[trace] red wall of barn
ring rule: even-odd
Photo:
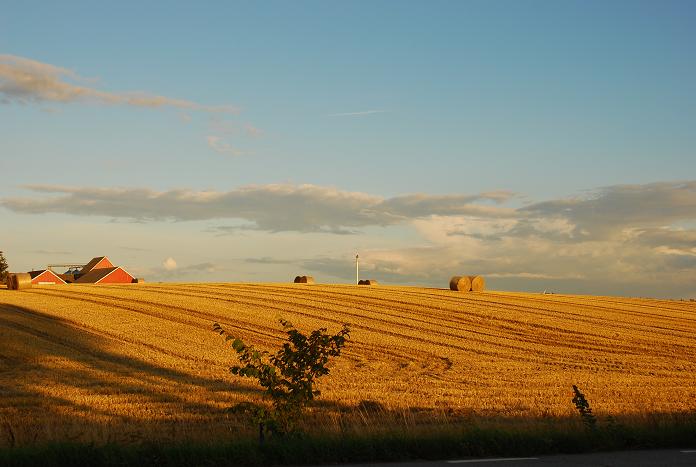
[[[96,264],[92,269],[92,270],[96,269],[107,268],[115,267],[114,266],[108,259],[109,258],[104,258]]]
[[[45,272],[37,276],[33,279],[31,281],[32,284],[38,284],[41,282],[51,282],[55,284],[63,284],[63,282],[49,271],[45,271]]]
[[[127,273],[122,269],[117,269],[97,283],[100,284],[109,284],[128,283],[132,283],[134,278]]]

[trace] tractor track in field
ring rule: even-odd
[[[241,305],[253,305],[263,309],[273,309],[277,311],[301,316],[311,319],[330,322],[341,325],[346,321],[327,317],[325,309],[315,305],[306,305],[302,307],[317,310],[318,314],[307,313],[295,309],[291,310],[278,306],[280,300],[271,300],[260,297],[244,300],[237,298],[231,298],[227,295],[220,297],[212,297],[205,295],[189,293],[173,292],[168,288],[164,291],[160,288],[154,288],[160,294],[221,301]],[[507,354],[451,344],[444,344],[440,341],[386,330],[384,328],[367,326],[353,323],[352,328],[398,338],[403,338],[436,347],[446,347],[466,352],[499,359],[526,362],[531,360],[511,353]],[[540,361],[540,352],[517,346],[512,346],[478,339],[479,343],[489,347],[504,348],[533,355],[532,361]],[[82,292],[81,295],[101,297],[108,300],[121,303],[127,301],[137,303],[149,303],[155,306],[171,306],[156,302],[145,301],[141,299],[125,299],[121,297],[117,298],[99,294]],[[365,318],[355,313],[340,312],[336,310],[331,311],[355,318]],[[389,321],[369,318],[373,321],[378,321],[388,325],[395,324]],[[208,315],[208,319],[220,320],[220,315]],[[297,304],[283,299],[282,304],[296,306]],[[172,318],[156,313],[145,313],[157,317]],[[129,310],[144,313],[143,311],[132,307],[124,307]],[[411,332],[418,333],[420,329],[410,325]],[[556,359],[564,355],[560,353],[550,356]],[[450,334],[450,336],[461,340],[462,336]],[[544,364],[554,366],[553,362],[549,361]],[[96,304],[105,304],[95,300],[91,300]],[[195,312],[194,310],[186,309],[190,312]],[[583,367],[576,364],[578,368]],[[474,333],[477,331],[468,331]],[[499,336],[490,336],[496,338]]]
[[[148,311],[141,308],[137,308],[137,305],[146,305],[156,308],[175,309],[181,313],[194,314],[211,322],[216,321],[229,328],[231,327],[250,334],[269,338],[275,342],[283,342],[282,330],[259,324],[251,326],[244,326],[227,322],[225,316],[202,312],[189,308],[159,302],[91,293],[49,291],[45,289],[38,293],[48,292],[52,295],[71,300],[119,309],[124,311],[133,312],[160,319],[185,325],[212,332],[212,326],[200,324],[188,319],[181,319],[165,313]],[[382,350],[381,353],[400,359],[406,359],[405,354],[391,350]],[[356,361],[361,360],[354,354],[357,349],[363,347],[359,344],[355,344],[352,351],[346,351],[345,355],[351,357]],[[162,349],[152,348],[162,353],[185,358],[184,356],[172,354]],[[136,306],[125,306],[125,302]],[[218,364],[214,361],[209,361],[210,364]],[[133,341],[133,343],[141,343],[141,341]],[[433,354],[433,358],[440,358]],[[263,332],[257,329],[264,328]],[[86,295],[92,298],[85,298]],[[369,348],[366,344],[364,348]],[[39,291],[31,291],[36,293]]]
[[[149,392],[145,396],[140,388],[147,386],[160,388],[164,380],[167,384],[196,386],[211,391],[255,391],[241,386],[232,386],[224,380],[207,378],[180,371],[166,366],[160,366],[132,356],[119,354],[103,349],[104,341],[120,344],[127,343],[144,347],[165,355],[186,361],[189,357],[140,341],[127,339],[123,337],[82,325],[71,320],[49,316],[20,307],[10,305],[0,304],[0,326],[30,336],[35,339],[70,351],[72,358],[78,361],[89,360],[89,367],[97,367],[118,377],[129,388],[111,389],[116,397],[128,397],[135,394],[138,398],[148,397],[151,403],[162,402],[166,404],[185,404],[189,410],[194,409],[209,412],[214,406],[204,402],[195,403],[182,396],[176,396],[170,393],[159,394]],[[55,404],[68,406],[75,409],[110,417],[115,415],[107,411],[102,411],[92,406],[44,394],[40,398],[47,398]],[[6,396],[29,397],[29,403],[33,404],[37,397],[36,390],[31,387],[32,381],[22,381],[21,384],[14,383],[11,388],[15,393],[7,392]],[[102,340],[98,345],[82,343],[72,335],[64,338],[55,332],[57,326],[74,328],[96,340]],[[219,367],[222,373],[224,365],[214,361],[203,362],[210,366]],[[47,330],[36,326],[36,322],[46,325]],[[40,363],[36,362],[30,367],[41,368]],[[30,318],[31,324],[19,322]],[[8,319],[7,316],[16,317],[20,320]],[[129,417],[121,414],[121,420]],[[79,377],[82,385],[87,383]]]
[[[166,304],[150,301],[90,293],[49,291],[44,289],[40,293],[46,293],[75,301],[90,303],[142,314],[152,317],[210,331],[212,330],[212,325],[204,325],[191,319],[180,318],[163,312],[150,311],[132,306],[127,306],[123,304],[147,305],[156,308],[163,308],[194,316],[201,320],[209,322],[218,322],[241,331],[282,341],[281,335],[273,328],[261,325],[253,328],[225,321],[224,316],[200,311],[193,308],[184,307],[170,304]],[[263,328],[262,332],[257,328]]]
[[[250,305],[260,309],[273,309],[277,311],[300,316],[311,319],[325,321],[340,325],[347,321],[327,317],[325,309],[315,305],[308,305],[285,300],[271,300],[256,296],[242,300],[236,295],[232,297],[225,293],[213,298],[209,293],[202,294],[175,292],[168,287],[166,291],[156,290],[155,294],[194,298],[201,298],[209,300],[216,300],[239,305]],[[395,332],[360,324],[352,324],[351,328],[399,338],[414,340],[436,346],[443,346],[441,342]],[[304,312],[295,308],[291,309],[280,307],[279,303],[305,309],[309,308],[319,311],[318,315]],[[355,318],[362,318],[362,316],[353,313],[341,312],[333,309],[332,312]],[[463,347],[457,347],[458,349],[476,353],[483,353],[480,351],[474,350]],[[389,321],[369,318],[372,321],[380,321],[390,325],[396,324]],[[418,328],[401,324],[400,326],[406,327],[417,333]],[[487,356],[501,355],[488,352]],[[166,305],[156,302],[148,303],[158,303],[161,307]],[[143,300],[134,300],[139,303]],[[436,359],[435,353],[431,353]],[[422,354],[424,350],[417,353]]]
[[[656,308],[653,306],[644,304],[598,298],[585,299],[581,296],[569,298],[561,295],[548,295],[543,298],[526,295],[512,295],[484,292],[480,293],[464,294],[460,292],[452,292],[455,296],[449,296],[442,294],[450,291],[442,289],[440,294],[429,292],[412,291],[407,289],[396,289],[383,288],[380,292],[392,293],[402,295],[409,295],[419,298],[427,296],[445,300],[449,299],[461,304],[465,299],[467,304],[484,303],[496,303],[521,307],[528,307],[536,310],[540,308],[521,304],[520,301],[526,301],[547,306],[554,304],[561,304],[572,305],[579,308],[586,308],[594,311],[598,308],[610,311],[632,315],[639,314],[659,320],[667,319],[677,321],[681,324],[687,323],[696,324],[696,318],[684,317],[669,317],[661,314],[637,312],[632,310],[627,310],[614,306],[597,305],[597,301],[626,306],[639,306],[645,308]],[[582,314],[547,308],[542,309],[558,314],[568,314],[574,318],[586,316]],[[687,313],[692,310],[659,306],[663,310],[680,313]],[[482,297],[494,297],[498,299],[493,301]],[[684,306],[688,308],[689,304]]]
[[[560,336],[557,341],[541,342],[537,339],[528,339],[517,337],[507,339],[526,342],[531,348],[500,343],[502,336],[469,329],[456,329],[461,332],[480,335],[486,338],[472,338],[448,332],[434,331],[436,336],[476,343],[482,347],[477,348],[442,342],[441,339],[410,335],[385,329],[397,326],[415,333],[422,332],[424,327],[375,317],[366,317],[370,321],[377,322],[379,326],[360,324],[353,325],[354,328],[395,338],[408,339],[430,346],[444,347],[492,358],[525,362],[533,361],[541,365],[555,367],[560,366],[578,369],[595,369],[600,361],[607,371],[620,371],[626,363],[616,357],[617,345],[590,346],[573,344]],[[311,319],[323,320],[341,324],[342,320],[325,317],[326,312],[321,303],[337,306],[335,302],[313,302],[311,298],[291,296],[295,300],[288,300],[288,294],[283,294],[283,290],[272,292],[276,298],[268,298],[269,290],[264,290],[266,297],[260,296],[258,287],[242,288],[226,289],[213,293],[209,290],[202,290],[197,286],[184,285],[164,288],[159,287],[138,289],[139,292],[225,302],[295,314]],[[229,318],[220,314],[202,312],[192,308],[138,298],[117,297],[79,290],[67,292],[42,289],[32,293],[45,293],[93,304],[118,308],[201,329],[210,329],[203,324],[195,322],[189,318],[183,319],[170,314],[142,309],[143,304],[158,309],[174,309],[188,316],[192,315],[203,320],[219,321],[229,327],[281,341],[281,334],[269,327],[259,333],[260,323],[253,326],[242,326],[234,322],[226,322]],[[568,350],[596,354],[600,352],[607,354],[602,358],[595,356],[580,363],[576,357],[567,355]],[[653,347],[646,346],[645,351],[656,357],[673,356],[673,351],[659,352]],[[365,319],[363,315],[333,308],[333,313],[356,319]],[[542,352],[538,345],[560,348],[558,352]],[[645,372],[657,371],[661,368],[645,363]],[[385,313],[366,308],[360,308],[364,312],[384,315]],[[635,347],[627,349],[627,355],[636,354],[639,350]],[[400,306],[419,306],[401,299]],[[316,314],[301,311],[297,309],[314,310]],[[428,352],[430,359],[435,358],[434,352]],[[468,323],[473,326],[480,326],[479,322]],[[418,355],[414,354],[411,360],[418,360]],[[612,355],[613,363],[607,362]],[[500,349],[491,351],[486,348]],[[496,302],[499,307],[505,305]],[[381,305],[388,309],[390,305]],[[293,308],[288,309],[280,305]]]
[[[527,314],[543,316],[549,318],[558,318],[558,314],[567,315],[566,321],[574,323],[581,322],[590,325],[598,325],[603,326],[610,325],[614,328],[624,329],[631,332],[639,329],[654,334],[658,334],[667,337],[674,337],[674,334],[680,334],[684,337],[691,337],[691,333],[680,328],[659,326],[649,324],[629,323],[619,320],[593,316],[574,312],[562,311],[552,308],[528,305],[508,300],[501,299],[497,300],[493,299],[483,299],[478,297],[470,303],[473,303],[488,306],[492,306],[507,313],[513,310],[519,310]],[[577,308],[586,308],[595,313],[597,307],[588,305],[578,304],[574,302],[568,302],[565,304],[574,306]],[[611,307],[603,307],[604,311],[616,312],[626,314],[631,314]],[[538,301],[548,306],[549,302]],[[504,321],[509,321],[509,318],[500,318]],[[492,297],[501,297],[497,295],[489,295]],[[585,331],[584,335],[589,334]],[[689,322],[685,324],[693,324]]]
[[[501,339],[526,342],[534,345],[563,346],[576,349],[595,352],[600,351],[615,354],[617,350],[622,350],[627,354],[643,354],[647,351],[655,353],[654,348],[646,338],[644,349],[637,349],[635,345],[628,345],[617,343],[607,336],[593,335],[579,331],[565,330],[558,327],[536,324],[531,327],[529,323],[512,319],[505,319],[486,316],[484,319],[501,323],[497,326],[491,326],[479,320],[461,318],[451,319],[446,322],[453,322],[470,326],[466,328],[434,323],[428,320],[412,318],[404,318],[401,314],[382,313],[393,317],[412,320],[422,325],[443,326],[453,330],[475,333],[496,339]],[[549,336],[545,335],[535,339],[529,339],[530,332],[519,332],[510,323],[535,330],[541,329],[558,334],[552,342],[548,340]],[[239,295],[239,289],[254,292],[258,295],[258,288],[250,287],[221,288],[214,286],[205,286],[204,290],[214,289],[226,292],[215,294],[227,297],[233,294]],[[311,302],[307,295],[316,297],[328,295],[319,290],[310,291],[303,288],[301,298]],[[276,289],[272,293],[265,289],[263,294],[283,297],[288,297],[281,291],[286,289]],[[472,330],[471,326],[492,329],[499,334],[487,333]],[[346,300],[336,302],[325,302],[349,308],[356,308],[345,304]],[[409,308],[402,310],[412,315],[423,316]],[[423,306],[416,303],[399,301],[400,305]],[[199,285],[193,286],[182,286],[189,290],[200,290]],[[379,312],[368,308],[357,308],[368,313],[375,313]],[[359,298],[362,302],[365,297],[361,295],[349,295],[349,298]],[[590,338],[595,339],[593,346],[585,345]],[[684,350],[690,350],[694,347],[684,345]],[[374,304],[378,306],[382,306],[378,298]],[[669,355],[662,353],[655,356],[665,357]],[[624,327],[631,331],[635,330],[629,326]],[[600,344],[596,339],[608,342]],[[403,325],[399,322],[394,322],[390,324]],[[670,332],[669,336],[674,337]]]
[[[120,344],[125,343],[141,346],[162,354],[186,360],[191,357],[174,352],[137,340],[128,338],[80,324],[75,321],[62,318],[58,319],[40,313],[9,305],[0,304],[0,311],[11,312],[22,319],[28,317],[34,321],[38,321],[48,326],[69,326],[93,337],[110,341]],[[96,359],[132,369],[134,361],[129,357],[121,356],[86,345],[79,344],[74,337],[66,338],[60,337],[53,333],[33,327],[23,323],[0,316],[0,323],[6,326],[59,346],[76,351],[79,354],[87,355]],[[163,372],[183,376],[183,374],[170,369],[162,368]],[[216,362],[212,360],[204,362],[210,365],[220,365]]]
[[[202,294],[174,292],[169,287],[166,292],[159,291],[158,293],[196,298],[215,299],[235,303],[253,304],[263,308],[275,307],[283,311],[315,319],[321,319],[341,324],[340,320],[325,317],[326,310],[319,305],[308,303],[302,303],[300,299],[293,301],[287,300],[287,295],[279,295],[282,299],[270,299],[262,297],[257,293],[253,293],[250,297],[246,295],[246,301],[241,301],[239,292],[234,295],[219,293],[212,297],[210,291]],[[411,339],[433,345],[444,345],[439,341],[392,331],[385,331],[383,327],[375,327],[360,324],[352,326],[355,328],[407,339]],[[541,352],[537,349],[531,350],[527,348],[498,342],[493,342],[479,338],[473,339],[469,337],[469,341],[474,340],[489,347],[504,348],[518,352],[533,353],[537,359]],[[408,329],[415,333],[422,332],[422,327],[396,322],[374,317],[370,317],[366,319],[381,323],[387,326],[397,326]],[[299,306],[304,310],[312,309],[320,311],[319,315],[304,313],[295,309],[289,309],[276,307],[280,303],[292,306]],[[465,329],[461,331],[471,334],[476,334],[499,340],[505,337],[470,329]],[[364,318],[363,315],[342,310],[332,309],[332,313],[339,314],[353,318]],[[460,340],[466,336],[439,331],[437,337],[444,336]],[[510,358],[510,354],[480,351],[480,353],[488,355],[495,355],[499,358]],[[557,359],[563,356],[563,352],[551,353],[547,351],[545,356]],[[576,346],[575,350],[589,350],[596,351],[596,348],[589,348],[585,346]],[[539,341],[526,339],[529,344],[539,345]],[[467,348],[446,344],[463,351]],[[505,338],[508,341],[517,341],[525,339],[518,339]],[[566,342],[565,347],[574,348]],[[375,311],[363,309],[362,311],[373,312]]]
[[[511,309],[518,309],[530,314],[535,314],[557,319],[559,314],[569,315],[569,320],[574,322],[581,321],[593,325],[606,325],[607,322],[632,332],[637,327],[648,330],[655,333],[655,326],[636,324],[627,324],[618,320],[609,320],[588,315],[535,306],[525,305],[507,300],[497,300],[480,298],[484,296],[491,297],[508,298],[497,294],[487,294],[465,295],[457,292],[461,297],[452,297],[448,302],[457,306],[458,308],[449,309],[450,312],[462,312],[461,308],[462,304],[477,305],[481,308],[486,305],[493,305],[502,310],[509,313]],[[420,304],[401,300],[389,299],[381,297],[369,297],[365,295],[323,290],[321,286],[302,286],[306,288],[303,292],[313,289],[313,293],[337,295],[347,298],[369,298],[373,300],[413,306]],[[440,299],[451,298],[438,294],[428,293],[420,294],[415,291],[404,291],[399,289],[380,288],[379,293],[383,295],[387,293],[400,295],[407,294],[422,299],[422,295],[426,295]],[[675,333],[686,334],[686,337],[691,337],[690,333],[686,332],[679,328],[669,328],[656,326],[664,331],[663,335],[673,337]],[[487,316],[488,319],[504,323],[512,322],[516,324],[528,325],[530,324],[509,318],[497,318],[493,316]],[[246,288],[250,290],[259,290],[260,287],[243,285],[238,287],[235,283],[232,289],[228,286],[221,290],[237,290],[239,288]],[[550,302],[542,300],[525,297],[522,299],[544,304],[548,306]],[[467,322],[462,320],[462,315],[455,317],[449,315],[447,320],[457,322]],[[591,305],[577,305],[595,311]],[[443,308],[428,306],[429,310],[440,310]],[[288,286],[275,288],[275,290],[288,290]],[[622,311],[609,307],[603,307],[609,311]],[[576,305],[576,302],[567,302],[566,304]],[[550,327],[551,330],[561,330],[556,327]],[[691,324],[691,319],[686,322],[680,324]],[[576,332],[582,336],[588,333]],[[482,323],[472,323],[480,326]],[[535,327],[544,326],[536,324]],[[272,286],[264,286],[268,289]]]
[[[257,306],[263,308],[274,307],[279,310],[296,314],[314,319],[322,319],[341,324],[340,320],[332,320],[321,314],[321,317],[296,310],[288,310],[284,308],[276,307],[280,300],[271,300],[260,298],[256,287],[252,289],[253,294],[252,298],[245,301],[239,299],[239,290],[234,289],[231,296],[229,288],[222,293],[216,293],[216,297],[211,297],[209,292],[202,294],[190,293],[191,289],[199,291],[198,286],[168,286],[165,291],[158,287],[148,290],[152,293],[212,300],[220,300],[227,302]],[[533,355],[531,359],[500,352],[488,352],[482,349],[477,350],[454,345],[445,345],[455,349],[478,353],[483,355],[500,359],[510,359],[520,361],[533,361],[540,362],[543,356],[538,348],[527,349],[523,347],[513,346],[506,347],[516,352],[521,351]],[[595,368],[596,361],[607,361],[608,355],[603,359],[592,358],[592,365],[578,364],[577,359],[565,357],[565,353],[547,355],[542,364],[554,366],[568,366],[574,368]],[[402,338],[412,339],[432,345],[443,345],[438,341],[386,331],[382,328],[375,328],[368,326],[354,325],[355,328],[376,332]],[[324,313],[324,309],[318,306],[283,300],[286,305],[317,309]],[[597,347],[583,347],[576,346],[574,350],[597,353]],[[616,371],[624,362],[616,359],[614,366],[606,369],[610,371]],[[574,349],[567,341],[557,342],[556,346],[560,345],[566,349]],[[615,357],[618,346],[614,345],[606,352]],[[385,320],[377,320],[388,326],[395,324],[406,327],[403,323],[395,323]],[[491,347],[506,348],[505,344],[496,343]],[[168,306],[158,302],[148,302],[158,306]],[[462,336],[449,334],[450,337],[461,339]],[[535,345],[540,343],[535,340],[530,340],[529,343]],[[656,353],[654,348],[648,347],[651,353]],[[500,336],[492,335],[493,339],[500,339]],[[179,290],[183,289],[189,292],[184,294]],[[479,342],[491,346],[488,341]],[[411,329],[421,330],[411,325]],[[178,292],[171,292],[173,287]],[[548,345],[555,345],[552,343],[544,343]],[[143,300],[134,300],[139,303]],[[655,370],[654,367],[646,370]],[[355,317],[354,313],[349,316]]]
[[[589,324],[625,324],[625,322],[617,319],[602,318],[581,313],[560,310],[549,307],[553,305],[570,305],[578,309],[587,309],[594,315],[599,310],[615,312],[633,317],[637,313],[652,318],[657,321],[662,321],[664,317],[679,324],[695,324],[696,319],[667,317],[658,314],[637,312],[606,306],[599,306],[595,304],[569,300],[549,300],[524,296],[520,297],[510,297],[500,294],[491,294],[481,293],[467,298],[469,304],[496,305],[507,310],[512,308],[525,310],[530,313],[542,314],[549,317],[558,318],[558,315],[567,315],[568,319],[574,321],[581,320]],[[630,329],[639,328],[652,329],[656,326],[634,323]],[[680,332],[680,328],[671,328],[658,326],[658,329],[662,329],[670,333]],[[519,302],[531,302],[536,305],[531,305]],[[543,307],[535,304],[545,305]],[[437,295],[432,294],[435,298]]]
[[[56,318],[52,316],[37,312],[16,307],[12,307],[12,311],[16,312],[18,316],[31,316],[32,320],[39,321],[51,326],[62,325],[66,325],[92,336],[111,341],[118,344],[125,343],[146,348],[154,352],[184,360],[200,362],[210,365],[218,366],[220,365],[217,361],[210,359],[193,358],[185,354],[171,351],[161,346],[157,346],[137,339],[133,339],[126,336],[115,333],[94,328],[94,327],[85,325],[77,321],[65,318]],[[54,342],[63,345],[65,341],[59,339]],[[0,305],[0,310],[7,305]],[[64,345],[69,348],[74,348],[69,345]],[[111,304],[104,304],[111,307]]]

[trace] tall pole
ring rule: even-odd
[[[356,284],[359,284],[359,256],[356,252],[356,258],[355,256],[356,264]]]

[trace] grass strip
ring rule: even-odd
[[[501,428],[473,428],[425,431],[421,433],[399,432],[365,435],[325,435],[299,436],[270,440],[261,446],[249,439],[203,444],[183,443],[173,444],[149,442],[135,445],[59,443],[19,447],[0,450],[0,465],[9,467],[30,466],[134,466],[139,465],[174,466],[259,465],[301,465],[415,460],[419,459],[428,460],[469,457],[504,456],[524,456],[632,449],[671,448],[696,445],[696,423],[689,421],[670,425],[630,427],[620,425],[596,430],[581,430],[564,432],[551,429],[512,430]]]

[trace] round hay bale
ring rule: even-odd
[[[30,288],[32,284],[31,282],[31,278],[30,274],[26,273],[15,273],[14,276],[14,290],[19,290],[23,289]]]
[[[451,279],[449,284],[450,290],[454,291],[469,292],[471,289],[471,282],[469,276],[453,276]]]
[[[293,281],[296,283],[310,284],[314,284],[314,278],[311,276],[302,275],[304,276],[296,276],[295,280]]]
[[[484,291],[485,287],[485,281],[483,277],[481,276],[475,275],[477,276],[469,276],[469,278],[471,285],[471,290],[477,292]]]
[[[14,274],[12,273],[7,273],[6,277],[6,281],[7,289],[9,290],[13,290],[15,289],[14,284]]]

